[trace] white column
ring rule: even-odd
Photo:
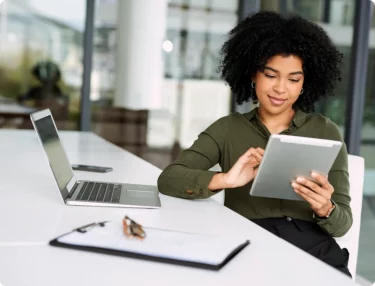
[[[117,64],[115,95],[114,105],[131,109],[155,109],[160,108],[162,100],[162,83],[164,76],[162,46],[166,30],[167,10],[167,0],[118,0],[117,55],[116,66]]]

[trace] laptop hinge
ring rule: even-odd
[[[71,191],[70,191],[68,196],[67,199],[70,199],[73,195],[75,191],[79,185],[79,183],[75,183]]]

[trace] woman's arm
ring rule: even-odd
[[[220,176],[215,176],[216,172],[208,170],[219,162],[222,154],[227,133],[229,116],[220,119],[215,122],[203,132],[199,136],[191,147],[181,152],[177,159],[162,172],[158,179],[158,187],[160,192],[166,195],[189,199],[200,199],[207,198],[216,193],[213,189],[219,190],[227,187],[221,184]],[[210,181],[212,182],[209,188]],[[214,175],[215,179],[213,180]]]
[[[316,218],[318,225],[328,233],[335,237],[339,237],[345,235],[351,227],[353,221],[352,218],[352,213],[350,205],[351,198],[349,192],[350,187],[349,184],[348,161],[348,153],[345,144],[344,143],[329,173],[328,178],[329,183],[333,186],[334,190],[332,196],[332,200],[335,205],[335,209],[330,217],[325,219]],[[344,141],[337,126],[332,122],[329,119],[326,134],[327,134],[326,138],[333,140]]]

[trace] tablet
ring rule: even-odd
[[[271,135],[266,147],[264,155],[259,168],[258,173],[254,180],[249,194],[253,196],[292,200],[305,200],[296,194],[291,186],[291,181],[296,179],[299,176],[312,180],[311,173],[313,171],[327,176],[342,146],[342,142],[338,141],[286,135]]]

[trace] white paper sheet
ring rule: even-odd
[[[104,227],[97,226],[84,233],[74,232],[58,238],[58,242],[80,246],[87,246],[104,248],[129,252],[151,256],[194,262],[216,265],[222,263],[229,254],[240,245],[247,241],[243,238],[222,238],[208,235],[204,235],[149,228],[144,228],[147,236],[143,241],[135,238],[130,239],[125,236],[122,231],[122,223],[107,222]]]

